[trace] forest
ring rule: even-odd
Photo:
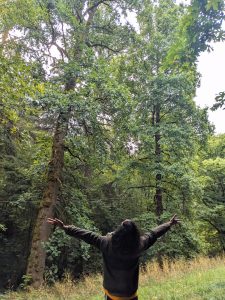
[[[69,273],[74,279],[101,271],[101,255],[88,245],[69,237],[61,230],[46,223],[47,217],[56,217],[68,224],[91,230],[103,235],[114,230],[121,221],[128,218],[134,220],[144,233],[167,220],[176,213],[182,220],[182,224],[173,229],[173,234],[164,236],[143,258],[142,264],[155,258],[160,263],[164,257],[171,260],[193,258],[199,255],[214,257],[225,252],[225,134],[215,134],[214,125],[209,122],[207,111],[225,107],[225,92],[221,91],[215,98],[214,107],[200,108],[195,102],[196,89],[201,85],[201,76],[197,69],[198,56],[205,51],[212,51],[212,42],[225,40],[225,32],[222,25],[225,13],[223,0],[193,0],[181,3],[170,0],[0,0],[0,291],[19,288],[26,283],[38,288],[44,282],[51,284],[60,280]]]

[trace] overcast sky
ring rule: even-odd
[[[206,106],[211,107],[215,102],[215,96],[220,92],[225,90],[225,42],[216,43],[212,44],[214,49],[211,53],[205,52],[201,54],[198,60],[198,70],[202,75],[200,88],[198,88],[196,98],[195,97],[196,102],[201,108]],[[225,133],[225,110],[219,109],[213,112],[209,110],[209,119],[216,127],[216,133]]]
[[[198,70],[202,76],[201,81],[201,86],[198,88],[195,100],[197,104],[201,107],[211,107],[215,102],[215,96],[220,92],[225,90],[225,42],[218,43],[213,43],[212,45],[215,50],[209,53],[205,52],[201,54],[198,60]],[[219,109],[213,112],[214,111],[209,110],[209,120],[215,125],[215,129],[216,133],[225,133],[225,110]],[[177,0],[176,3],[181,3],[189,4],[191,0]],[[225,24],[223,26],[225,29]]]

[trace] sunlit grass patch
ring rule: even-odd
[[[196,300],[200,299],[217,300],[221,300],[225,299],[225,272],[224,259],[214,259],[201,258],[188,262],[175,262],[171,268],[167,268],[165,272],[159,272],[157,281],[153,276],[154,281],[151,280],[152,275],[146,276],[144,284],[139,291],[139,295],[141,300],[180,300]]]

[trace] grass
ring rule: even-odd
[[[140,285],[138,293],[140,300],[225,300],[225,258],[223,257],[210,259],[205,257],[201,257],[188,262],[183,260],[172,262],[165,260],[163,271],[157,266],[159,265],[155,262],[148,264],[144,271],[141,272],[140,279]],[[98,300],[103,299],[102,285],[102,279],[101,275],[87,277],[83,280],[75,283],[70,280],[70,278],[66,278],[64,282],[58,282],[52,287],[43,287],[37,290],[31,289],[27,291],[10,292],[5,295],[0,297],[1,300],[88,300]]]

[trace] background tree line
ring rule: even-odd
[[[140,0],[89,0],[26,0],[10,1],[1,0],[0,89],[0,160],[0,288],[17,287],[24,278],[31,279],[33,286],[38,287],[44,279],[50,282],[62,278],[68,271],[75,277],[100,270],[100,256],[90,247],[66,236],[59,230],[51,228],[46,222],[46,218],[56,216],[69,223],[104,234],[112,230],[123,218],[134,218],[143,230],[148,230],[167,219],[175,212],[185,221],[175,235],[165,237],[144,259],[157,258],[160,264],[162,256],[190,258],[199,253],[215,255],[225,250],[225,209],[224,205],[225,177],[225,135],[215,136],[207,115],[207,109],[198,108],[193,100],[200,80],[196,67],[198,55],[210,47],[210,42],[222,40],[224,36],[221,26],[224,15],[224,2],[217,0],[192,0],[190,6],[178,5],[171,0],[150,1]],[[128,23],[130,14],[135,14],[135,23]],[[215,107],[224,103],[216,101]]]

